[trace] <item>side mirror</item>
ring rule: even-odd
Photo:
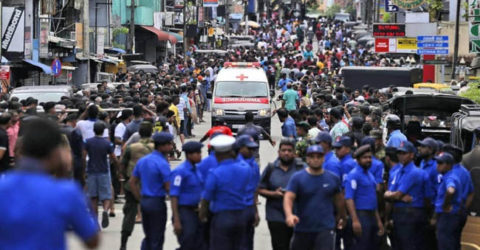
[[[270,90],[270,96],[272,99],[275,95],[275,90]]]

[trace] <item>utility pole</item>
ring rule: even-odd
[[[128,48],[129,53],[134,53],[134,45],[135,27],[135,0],[131,0],[130,13],[130,21],[128,45],[129,45]]]
[[[457,62],[458,60],[459,38],[459,30],[460,16],[460,12],[461,4],[460,0],[457,0],[456,18],[455,23],[455,32],[454,49],[454,53],[452,65],[452,69],[451,80],[453,80],[455,79]]]
[[[230,8],[229,0],[225,0],[225,36],[228,36],[229,32],[229,6]]]
[[[85,59],[86,57],[87,63],[87,74],[86,83],[91,82],[90,61],[90,52],[89,21],[89,0],[83,0],[83,11],[82,15],[83,23],[83,31],[82,29],[83,35],[83,55]]]
[[[187,9],[188,1],[186,0],[184,0],[183,7],[183,51],[184,59],[185,63],[187,59],[186,56],[186,54],[188,49],[188,45],[187,28],[187,20],[186,16],[187,12],[186,7]]]

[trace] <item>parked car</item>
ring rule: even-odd
[[[57,102],[61,101],[61,97],[65,96],[70,97],[73,95],[73,90],[71,86],[67,85],[41,85],[39,86],[26,86],[20,87],[13,89],[10,95],[10,100],[12,97],[16,97],[20,100],[25,100],[30,97],[37,99],[39,103],[52,102]]]
[[[462,105],[467,104],[474,104],[473,100],[451,94],[440,93],[421,94],[412,94],[396,96],[389,100],[388,105],[389,112],[399,116],[402,122],[402,130],[409,139],[413,141],[420,140],[426,137],[430,137],[444,141],[449,143],[452,126],[452,114],[459,111]]]

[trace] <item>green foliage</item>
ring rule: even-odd
[[[129,33],[129,29],[125,27],[117,27],[119,28],[114,28],[113,31],[113,37],[115,37],[119,35],[120,34],[127,34]]]
[[[127,47],[123,44],[118,43],[114,41],[113,40],[113,44],[112,44],[114,48],[118,48],[123,49],[125,50],[126,48]]]
[[[468,90],[460,94],[460,96],[468,98],[472,100],[477,103],[480,103],[480,90],[478,87],[480,86],[480,82],[474,82],[468,84],[469,88]]]
[[[443,7],[443,3],[442,0],[429,0],[425,1],[427,2],[429,6],[429,10],[430,20],[432,21],[436,21],[439,12],[442,11]]]
[[[337,4],[334,4],[328,8],[325,13],[328,17],[332,18],[336,15],[335,14],[340,12],[341,10],[341,6]]]
[[[390,23],[391,17],[390,13],[384,13],[383,16],[383,23]]]

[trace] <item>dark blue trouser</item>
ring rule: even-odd
[[[379,247],[380,239],[378,236],[378,226],[374,214],[370,215],[365,215],[357,211],[357,215],[361,224],[362,234],[359,238],[353,234],[353,239],[352,250],[377,250]]]
[[[196,207],[183,206],[179,206],[179,214],[182,227],[182,233],[177,237],[180,247],[176,250],[202,250],[206,249],[206,247],[203,236],[204,232],[203,224],[199,221],[198,213],[195,211]]]
[[[291,244],[291,250],[335,250],[335,230],[323,230],[319,232],[294,232],[293,238]]]
[[[212,217],[212,221],[210,227],[210,250],[240,250],[247,249],[246,241],[247,233],[247,225],[249,218],[249,208],[241,210],[225,211],[215,213]]]
[[[245,242],[246,247],[245,250],[253,250],[254,246],[254,242],[255,226],[254,228],[255,216],[256,210],[254,206],[252,206],[247,209],[247,227],[246,238],[245,236],[246,244]]]
[[[437,216],[437,229],[436,234],[437,232],[438,250],[460,250],[460,245],[462,225],[462,215],[455,213],[438,213]]]
[[[393,212],[394,234],[395,241],[394,250],[424,250],[424,235],[425,227],[426,223],[428,223],[424,208],[400,208],[396,207]]]
[[[167,215],[166,205],[164,197],[142,197],[140,202],[141,206],[142,220],[142,224],[145,235],[145,237],[142,243],[141,250],[163,250],[164,237]]]

